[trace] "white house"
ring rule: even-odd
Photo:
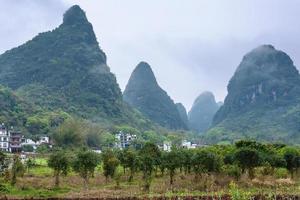
[[[23,138],[22,145],[23,146],[28,146],[26,145],[31,146],[32,146],[35,151],[37,148],[37,143],[31,139]]]
[[[138,138],[136,137],[138,136],[134,135],[120,131],[119,133],[115,135],[116,141],[117,141],[116,143],[116,147],[121,149],[125,149],[125,148],[129,147],[132,142]]]
[[[9,146],[10,138],[10,133],[6,128],[4,124],[1,124],[0,127],[0,149],[1,151],[5,151],[9,152],[10,150],[10,144]]]
[[[41,136],[37,142],[38,145],[45,144],[50,144],[50,138],[47,136]]]
[[[181,145],[183,149],[184,148],[191,149],[195,149],[197,146],[197,144],[193,144],[192,142],[185,140],[183,140]]]
[[[51,145],[50,146],[51,149],[52,145],[50,143],[50,138],[47,136],[41,136],[37,142],[36,140],[36,142],[31,139],[25,138],[22,139],[22,144],[20,145],[25,146],[32,146],[34,150],[34,152],[37,148],[39,146],[43,144]]]
[[[171,146],[172,148],[171,142],[167,141],[164,141],[163,144],[163,151],[164,151],[170,152],[171,150]]]

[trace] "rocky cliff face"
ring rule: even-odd
[[[149,64],[141,61],[132,73],[125,90],[123,94],[123,99],[131,105],[137,109],[151,120],[164,127],[172,129],[185,129],[187,128],[185,124],[182,120],[176,106],[173,101],[168,95],[158,84],[155,77],[153,72]]]
[[[189,125],[191,129],[199,133],[204,133],[210,126],[212,122],[213,117],[217,111],[219,107],[219,106],[216,102],[213,93],[209,92],[204,92],[198,96],[193,105],[188,115],[189,121]]]
[[[262,140],[275,141],[287,141],[293,135],[298,137],[298,133],[300,129],[299,105],[300,83],[300,79],[299,74],[290,57],[285,53],[276,49],[270,45],[263,45],[251,51],[245,56],[228,84],[228,94],[222,107],[216,114],[213,121],[213,127],[207,134],[211,140],[231,140],[249,137]]]

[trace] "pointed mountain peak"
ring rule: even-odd
[[[272,60],[276,60],[277,55],[278,56],[281,56],[288,57],[285,53],[281,51],[276,49],[273,45],[267,44],[259,46],[258,46],[248,53],[246,55],[244,58],[245,59],[249,59],[254,60],[252,59],[258,60],[258,59],[267,61]],[[276,56],[273,56],[274,55]]]
[[[190,128],[195,131],[199,133],[202,133],[206,131],[210,126],[212,122],[214,114],[216,113],[219,107],[215,100],[214,94],[212,92],[206,91],[205,91],[198,96],[194,102],[192,107],[189,113],[188,114]]]
[[[139,110],[142,113],[151,120],[164,127],[172,129],[187,129],[186,124],[182,120],[176,107],[173,100],[168,96],[167,92],[162,89],[158,84],[155,77],[153,72],[149,64],[145,62],[140,62],[134,70],[127,84],[123,94],[123,99],[132,106]]]
[[[148,63],[144,62],[140,62],[134,70],[132,74],[130,79],[133,80],[139,81],[140,83],[153,84],[157,84],[157,82],[154,74],[151,68],[151,67]]]
[[[263,44],[265,45],[261,45],[256,48],[258,51],[258,49],[263,50],[261,49],[267,50],[265,49],[271,50],[275,50],[275,47],[273,45],[269,44]]]
[[[208,91],[205,91],[201,93],[196,99],[194,103],[194,104],[198,104],[200,102],[211,102],[216,103],[214,94],[212,92]]]
[[[154,75],[153,71],[152,70],[150,65],[146,62],[143,61],[139,63],[135,69],[134,72],[145,73],[153,74]]]
[[[88,21],[85,13],[78,5],[74,5],[65,12],[63,20],[63,24],[68,25],[83,24],[88,23]]]

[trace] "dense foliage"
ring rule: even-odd
[[[55,191],[65,190],[66,185],[72,187],[76,185],[74,192],[85,192],[89,190],[81,190],[80,178],[84,179],[84,186],[92,192],[101,188],[107,191],[115,191],[133,194],[149,192],[162,191],[154,194],[177,194],[176,191],[182,194],[200,192],[216,191],[238,197],[240,187],[247,188],[256,194],[260,191],[254,188],[262,186],[262,190],[268,188],[276,191],[287,189],[282,184],[295,188],[299,186],[300,148],[278,144],[269,144],[246,140],[237,142],[233,145],[223,145],[207,146],[194,149],[189,149],[173,146],[171,151],[162,151],[155,144],[146,143],[139,149],[130,148],[122,150],[118,149],[106,149],[100,154],[94,152],[87,149],[80,149],[54,150],[48,157],[29,158],[24,163],[18,155],[0,154],[0,163],[3,170],[0,177],[3,182],[1,192],[5,189],[15,191],[19,188],[23,188],[27,185],[32,185],[33,180],[38,176],[43,183],[36,187],[47,189],[52,186]],[[41,160],[44,160],[46,169],[41,167]],[[60,179],[62,180],[60,186],[56,181]],[[25,173],[25,168],[32,168]],[[55,180],[53,185],[52,174]],[[48,181],[48,186],[44,185]],[[45,158],[49,159],[47,163]],[[271,184],[272,186],[265,186]]]
[[[132,183],[136,174],[141,173],[144,184],[143,187],[145,191],[149,191],[153,180],[159,173],[163,175],[167,172],[169,176],[169,181],[171,188],[176,181],[176,175],[181,173],[193,175],[196,181],[206,180],[211,176],[218,174],[222,174],[234,178],[234,180],[239,180],[243,176],[251,180],[260,173],[261,175],[280,176],[282,170],[289,172],[292,179],[296,177],[300,168],[300,148],[276,144],[265,144],[253,141],[243,140],[231,145],[222,145],[210,146],[194,149],[185,149],[174,146],[170,152],[162,151],[153,143],[145,143],[142,148],[137,150],[132,148],[122,150],[110,149],[105,150],[101,155],[101,159],[103,163],[103,174],[106,178],[106,183],[111,178],[118,182],[117,175],[119,166],[123,167],[124,173],[128,173],[128,181]],[[85,150],[80,150],[75,156],[73,167],[85,181],[86,188],[87,187],[89,178],[92,177],[96,166],[100,163],[99,156],[92,152]],[[60,153],[54,152],[50,157],[49,164],[53,163],[65,158],[65,153]],[[61,166],[58,162],[58,170],[65,170],[68,165]]]

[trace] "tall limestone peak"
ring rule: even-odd
[[[182,103],[177,103],[175,104],[177,108],[177,109],[182,120],[188,128],[188,126],[189,126],[187,113],[186,109]]]
[[[242,137],[254,137],[254,139],[269,140],[275,141],[288,139],[292,135],[298,132],[300,122],[297,116],[299,110],[300,84],[300,76],[290,57],[285,52],[278,50],[271,45],[263,45],[256,48],[244,56],[242,61],[228,84],[228,93],[223,105],[216,114],[213,121],[214,128],[210,131],[211,135],[223,133],[227,133],[223,139],[230,140]],[[223,137],[214,135],[219,139]]]
[[[129,84],[133,84],[135,88],[136,87],[140,87],[142,89],[146,87],[158,87],[158,83],[157,82],[154,74],[149,64],[145,62],[140,62],[134,70],[131,75],[130,80],[128,83]],[[130,85],[127,86],[130,88]]]
[[[279,50],[276,50],[272,45],[263,45],[256,48],[246,55],[238,67],[234,75],[231,79],[228,85],[228,94],[225,100],[223,108],[218,113],[215,118],[214,123],[218,123],[229,113],[245,111],[251,109],[254,107],[269,105],[277,106],[284,105],[294,99],[295,95],[299,89],[298,85],[300,84],[299,74],[290,57],[285,53]]]
[[[85,12],[79,7],[81,6],[75,5],[74,5],[65,12],[63,19],[63,24],[66,25],[74,25],[83,24],[87,24],[89,23],[86,16]]]
[[[212,122],[213,117],[217,111],[219,107],[218,103],[217,105],[213,92],[205,91],[198,96],[194,102],[192,107],[188,114],[189,121],[189,125],[191,129],[198,132],[198,133],[202,133],[206,131],[210,126]]]
[[[22,96],[24,99],[49,109],[62,109],[68,112],[73,113],[85,118],[101,119],[119,118],[123,111],[122,102],[122,94],[115,77],[111,72],[106,63],[106,56],[99,46],[91,24],[87,20],[84,11],[78,6],[74,6],[65,13],[63,23],[56,29],[40,34],[24,44],[6,52],[0,56],[0,84],[15,90],[17,94]]]
[[[185,124],[182,120],[176,107],[173,101],[163,89],[158,85],[155,77],[150,65],[145,62],[140,62],[134,70],[128,82],[125,90],[123,94],[123,99],[142,113],[151,120],[164,127],[172,129],[185,129],[187,128]]]

